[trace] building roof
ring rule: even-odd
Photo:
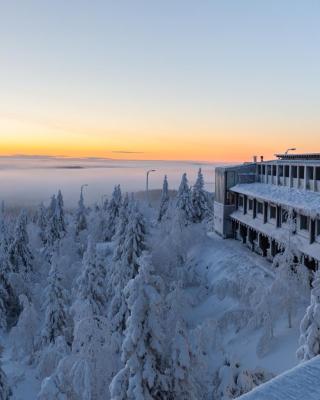
[[[275,155],[278,159],[285,160],[320,160],[320,153],[305,153],[300,154],[294,153],[287,154],[283,153],[285,154],[275,154]]]
[[[309,361],[299,365],[288,371],[278,376],[266,383],[261,385],[250,392],[238,398],[240,400],[320,400],[320,357],[318,356]]]
[[[280,186],[269,184],[259,183],[242,184],[238,184],[230,189],[231,191],[254,197],[255,198],[296,209],[298,211],[315,218],[320,216],[320,193],[306,190],[302,190],[285,186]]]

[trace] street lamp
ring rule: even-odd
[[[147,201],[150,206],[149,193],[149,174],[152,172],[156,172],[156,170],[152,169],[151,169],[147,171],[146,176],[146,187]]]
[[[287,155],[289,151],[294,151],[297,149],[295,148],[290,148],[286,150],[285,155]]]

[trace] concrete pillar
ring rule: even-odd
[[[293,185],[292,170],[292,166],[290,163],[289,168],[289,187],[291,188]]]
[[[307,189],[307,183],[308,185],[307,178],[307,165],[305,165],[304,168],[304,184],[303,186],[306,191]]]
[[[279,166],[277,163],[276,168],[276,185],[279,185]]]
[[[268,219],[268,203],[266,202],[262,203],[264,204],[263,209],[263,217],[264,223],[267,223]]]

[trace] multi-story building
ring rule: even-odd
[[[275,160],[250,163],[234,166],[217,168],[215,174],[215,231],[225,238],[234,238],[240,240],[252,250],[271,260],[289,241],[294,247],[304,263],[310,268],[315,269],[320,261],[320,154],[277,154]]]

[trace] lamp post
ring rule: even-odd
[[[289,151],[294,151],[297,149],[295,148],[290,148],[285,151],[285,155],[287,155]]]
[[[152,169],[151,169],[147,171],[146,176],[146,187],[147,201],[150,206],[149,193],[149,174],[152,172],[156,172],[156,170]]]

